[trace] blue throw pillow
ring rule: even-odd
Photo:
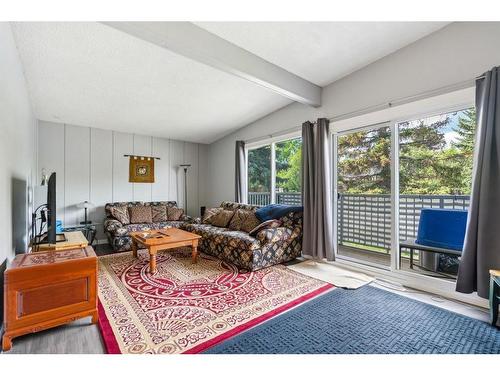
[[[280,204],[271,204],[258,209],[257,209],[255,213],[256,217],[262,222],[275,219],[279,219],[284,216],[291,212],[303,212],[303,206],[295,206]]]

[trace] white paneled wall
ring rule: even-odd
[[[94,203],[96,207],[90,210],[89,215],[92,221],[100,224],[98,238],[103,238],[102,227],[104,216],[104,206],[106,202],[176,200],[182,208],[184,204],[184,172],[178,165],[188,163],[192,165],[188,172],[188,214],[198,217],[200,206],[205,204],[206,193],[204,190],[208,167],[208,146],[193,143],[72,125],[46,122],[39,122],[38,151],[38,181],[43,167],[49,175],[52,171],[57,173],[57,218],[67,226],[78,224],[84,218],[84,211],[75,205],[86,200]],[[155,183],[151,184],[128,183],[129,161],[123,154],[130,154],[161,157],[155,163]]]

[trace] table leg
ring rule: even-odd
[[[197,263],[198,253],[197,246],[193,245],[192,248],[192,262],[193,264]]]
[[[97,311],[92,314],[92,318],[91,323],[94,324],[98,323],[99,317],[98,318],[98,313]]]
[[[138,257],[137,252],[137,246],[134,240],[132,239],[131,245],[133,256],[133,257],[137,258]]]
[[[90,246],[92,246],[92,248],[95,241],[96,233],[97,231],[95,229],[91,229],[90,232],[89,236],[90,238]]]
[[[153,274],[157,271],[156,256],[156,252],[150,252],[150,273]]]
[[[490,323],[495,326],[497,322],[498,318],[499,301],[500,295],[500,287],[495,281],[494,277],[490,277],[489,303],[490,307]]]
[[[9,351],[12,347],[12,341],[10,337],[4,334],[2,342],[2,351],[7,352],[5,351]]]

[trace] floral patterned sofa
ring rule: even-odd
[[[104,231],[113,250],[118,252],[131,250],[131,239],[128,233],[135,231],[139,231],[151,229],[160,229],[166,227],[175,227],[179,228],[191,219],[190,217],[184,214],[179,221],[165,221],[149,223],[129,224],[123,224],[112,215],[111,210],[112,207],[130,207],[142,205],[148,206],[149,205],[153,206],[164,205],[168,207],[177,207],[177,203],[173,201],[143,202],[135,201],[137,202],[123,202],[107,203],[105,206],[106,217],[104,221]]]
[[[180,228],[203,236],[198,247],[203,252],[234,264],[239,268],[253,271],[270,266],[292,260],[301,255],[302,246],[302,212],[292,212],[281,218],[282,226],[264,229],[258,232],[254,237],[243,231],[233,231],[227,228],[218,227],[208,224],[202,224],[200,219],[195,223],[183,223]],[[227,210],[243,209],[256,211],[258,206],[228,202],[222,202],[221,207]]]

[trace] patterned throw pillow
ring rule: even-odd
[[[229,229],[231,230],[249,232],[260,224],[260,222],[253,211],[241,209],[237,209],[234,214],[229,225]]]
[[[226,228],[231,220],[234,214],[234,211],[230,210],[221,210],[215,215],[210,219],[210,223],[215,226],[220,227]]]
[[[250,237],[251,236],[256,237],[259,232],[266,229],[270,229],[282,226],[282,222],[280,220],[276,219],[272,219],[261,223],[261,224],[257,226],[249,232]]]
[[[129,207],[130,223],[134,224],[151,223],[152,223],[152,214],[151,207],[149,206],[136,206],[134,207]]]
[[[113,217],[120,222],[120,223],[125,225],[130,224],[130,219],[128,210],[127,206],[112,206],[114,207],[110,207],[110,212]]]
[[[155,222],[162,222],[167,221],[167,206],[165,205],[151,205],[152,221]]]
[[[167,214],[168,220],[173,221],[180,221],[184,213],[184,210],[180,208],[176,207],[167,207]]]
[[[215,215],[221,211],[222,211],[222,208],[218,207],[216,208],[212,208],[206,209],[202,219],[202,223],[205,224],[212,224],[211,221],[211,220]]]

